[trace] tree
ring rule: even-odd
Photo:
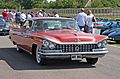
[[[34,0],[16,0],[16,2],[20,5],[22,9],[29,9],[33,8],[34,4]]]
[[[12,1],[7,2],[7,3],[4,1],[0,1],[0,8],[7,8],[12,9],[16,9],[17,5],[16,2]]]
[[[95,0],[93,4],[92,2],[92,7],[95,8],[100,8],[109,7],[113,8],[116,7],[120,7],[120,1],[118,0]]]

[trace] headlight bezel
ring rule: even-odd
[[[107,44],[107,39],[106,39],[99,41],[97,44],[97,46],[100,48],[105,48],[105,47],[108,43]]]
[[[43,45],[45,48],[54,49],[56,45],[55,43],[48,40],[43,40]]]

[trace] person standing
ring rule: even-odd
[[[23,12],[21,12],[20,19],[20,26],[22,26],[26,20],[26,14]]]
[[[12,12],[13,12],[14,22],[15,24],[15,20],[16,16],[15,17],[16,13],[14,9]]]
[[[10,26],[12,26],[13,28],[14,24],[14,15],[12,11],[10,9],[8,15],[8,19]]]
[[[33,17],[35,17],[35,15],[33,11],[31,11],[30,15]]]
[[[54,17],[59,17],[59,14],[58,16],[57,12],[54,11],[54,13],[53,11]]]
[[[89,33],[93,33],[93,30],[94,22],[96,22],[96,19],[91,10],[88,10],[87,13],[87,23],[86,21],[87,31]]]
[[[39,17],[43,17],[43,13],[41,9],[38,14]]]
[[[28,11],[27,16],[27,20],[30,21],[32,20],[32,16]]]
[[[43,17],[48,17],[48,14],[44,11],[46,10],[42,9]]]
[[[8,13],[6,9],[4,9],[4,12],[3,10],[2,15],[5,21],[9,20],[8,19]]]
[[[29,27],[28,27],[29,29],[32,25],[32,18],[33,18],[29,12],[27,14],[27,20],[29,23]]]
[[[20,17],[21,13],[18,9],[15,15],[15,19],[17,24],[21,23],[20,22]]]
[[[10,10],[9,9],[8,17],[8,21],[11,23],[13,23],[14,19],[14,15],[12,11]]]
[[[81,31],[85,28],[87,17],[87,13],[86,15],[85,10],[86,9],[82,8],[80,13],[77,15],[76,20]]]

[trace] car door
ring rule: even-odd
[[[33,41],[32,36],[33,38],[32,31],[32,24],[29,28],[29,25],[25,25],[25,27],[26,27],[24,32],[22,33],[22,37],[20,38],[24,41],[21,42],[22,46],[24,49],[25,50],[30,53],[32,52],[32,47]]]
[[[22,40],[23,42],[22,37],[24,31],[25,30],[20,27],[14,27],[16,28],[11,28],[10,31],[10,37],[11,39],[16,45],[21,47],[22,45]]]

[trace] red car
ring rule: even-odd
[[[26,51],[35,57],[37,63],[42,65],[46,63],[46,59],[64,59],[68,58],[72,60],[81,60],[85,58],[87,62],[88,63],[92,65],[96,63],[97,62],[99,57],[102,57],[108,52],[105,46],[106,46],[107,42],[107,37],[102,35],[93,35],[89,33],[85,33],[79,30],[79,28],[75,20],[68,18],[64,18],[58,17],[60,18],[52,17],[37,17],[33,18],[32,22],[26,21],[24,25],[19,28],[14,28],[10,30],[10,38],[14,45],[15,44],[17,46],[17,50],[19,51],[23,50]]]

